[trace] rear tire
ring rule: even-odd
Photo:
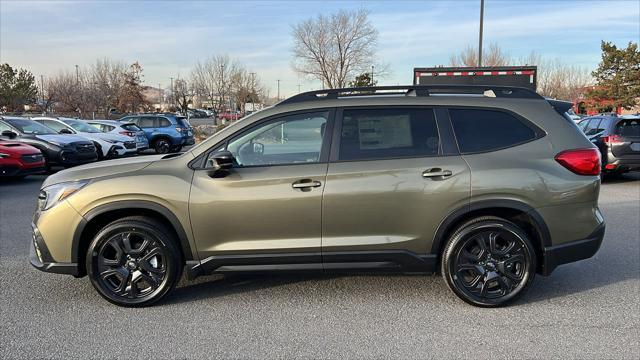
[[[535,250],[526,232],[515,224],[499,217],[487,216],[474,219],[461,225],[455,230],[443,252],[441,267],[441,273],[447,285],[459,298],[472,305],[483,307],[497,307],[506,305],[520,298],[531,285],[535,276],[536,262]]]
[[[86,255],[87,273],[94,287],[102,297],[114,304],[127,307],[139,307],[151,305],[164,297],[173,290],[181,274],[182,264],[181,256],[171,232],[161,223],[151,218],[138,216],[121,218],[104,227],[94,238],[90,245]]]

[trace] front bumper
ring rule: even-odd
[[[0,166],[0,178],[5,176],[9,177],[22,176],[37,174],[43,173],[47,170],[44,165],[33,167],[22,167],[10,165],[6,166]]]
[[[60,263],[54,261],[36,225],[32,223],[32,227],[33,231],[32,236],[32,240],[30,246],[30,262],[32,266],[41,271],[53,273],[72,275],[76,277],[80,276],[79,268],[77,263]]]
[[[547,276],[551,274],[557,266],[589,258],[595,255],[599,249],[603,240],[605,232],[605,224],[603,221],[587,238],[544,248],[544,261],[542,271],[542,275]]]
[[[55,158],[55,162],[51,162],[54,164],[65,166],[65,167],[77,165],[93,162],[97,160],[97,154],[95,151],[82,153],[74,150],[63,149],[63,150],[59,152],[57,157]]]

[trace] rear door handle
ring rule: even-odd
[[[302,179],[292,183],[292,187],[295,189],[307,189],[319,187],[323,184],[319,181],[315,181],[311,179]]]
[[[421,175],[425,178],[431,178],[442,177],[444,178],[449,177],[452,175],[452,171],[448,170],[444,170],[440,168],[430,168],[432,169],[425,170]]]

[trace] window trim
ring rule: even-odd
[[[372,161],[391,160],[410,159],[443,157],[443,138],[441,128],[441,124],[438,118],[436,109],[442,106],[424,105],[370,105],[368,106],[344,106],[336,109],[335,126],[334,125],[332,144],[329,160],[330,163],[342,163],[355,162]],[[353,159],[343,160],[339,159],[339,151],[341,143],[341,138],[343,114],[344,110],[374,110],[377,109],[424,109],[433,111],[434,119],[438,133],[439,141],[438,153],[435,155],[419,155],[405,156],[381,157],[362,159]]]
[[[223,145],[226,147],[231,139],[246,133],[250,132],[268,122],[289,116],[323,112],[327,112],[327,119],[324,136],[322,140],[319,162],[307,163],[292,163],[278,164],[252,165],[232,168],[234,169],[269,167],[307,165],[329,163],[329,152],[331,148],[332,135],[334,127],[336,108],[316,108],[312,109],[307,109],[276,114],[258,120],[251,124],[239,129],[218,142],[217,142],[204,151],[188,164],[189,168],[196,170],[211,170],[204,167],[204,163],[211,152]]]
[[[541,139],[547,135],[546,131],[545,131],[532,122],[521,115],[507,109],[491,107],[465,106],[446,106],[449,119],[456,144],[460,155],[468,155],[489,153],[506,149],[518,146]],[[459,144],[458,139],[450,112],[451,109],[472,110],[480,110],[501,112],[512,116],[534,132],[534,137],[528,140],[512,144],[502,147],[479,151],[471,152],[463,152]]]

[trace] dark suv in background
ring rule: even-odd
[[[141,114],[123,117],[118,121],[123,122],[134,123],[144,131],[149,143],[150,148],[152,148],[159,154],[165,154],[171,152],[180,152],[183,146],[193,145],[196,142],[193,134],[193,129],[185,117],[177,116],[173,114]]]
[[[96,161],[98,157],[95,145],[90,141],[81,136],[69,134],[59,134],[50,128],[30,119],[15,117],[3,117],[0,117],[0,139],[15,141],[25,143],[37,148],[41,151],[46,160],[46,165],[49,170],[51,166],[58,166],[67,167]]]
[[[597,146],[601,154],[602,162],[602,171],[606,174],[619,174],[630,171],[636,170],[640,170],[640,116],[623,116],[619,117],[614,115],[598,115],[583,119],[578,125],[590,141]]]

